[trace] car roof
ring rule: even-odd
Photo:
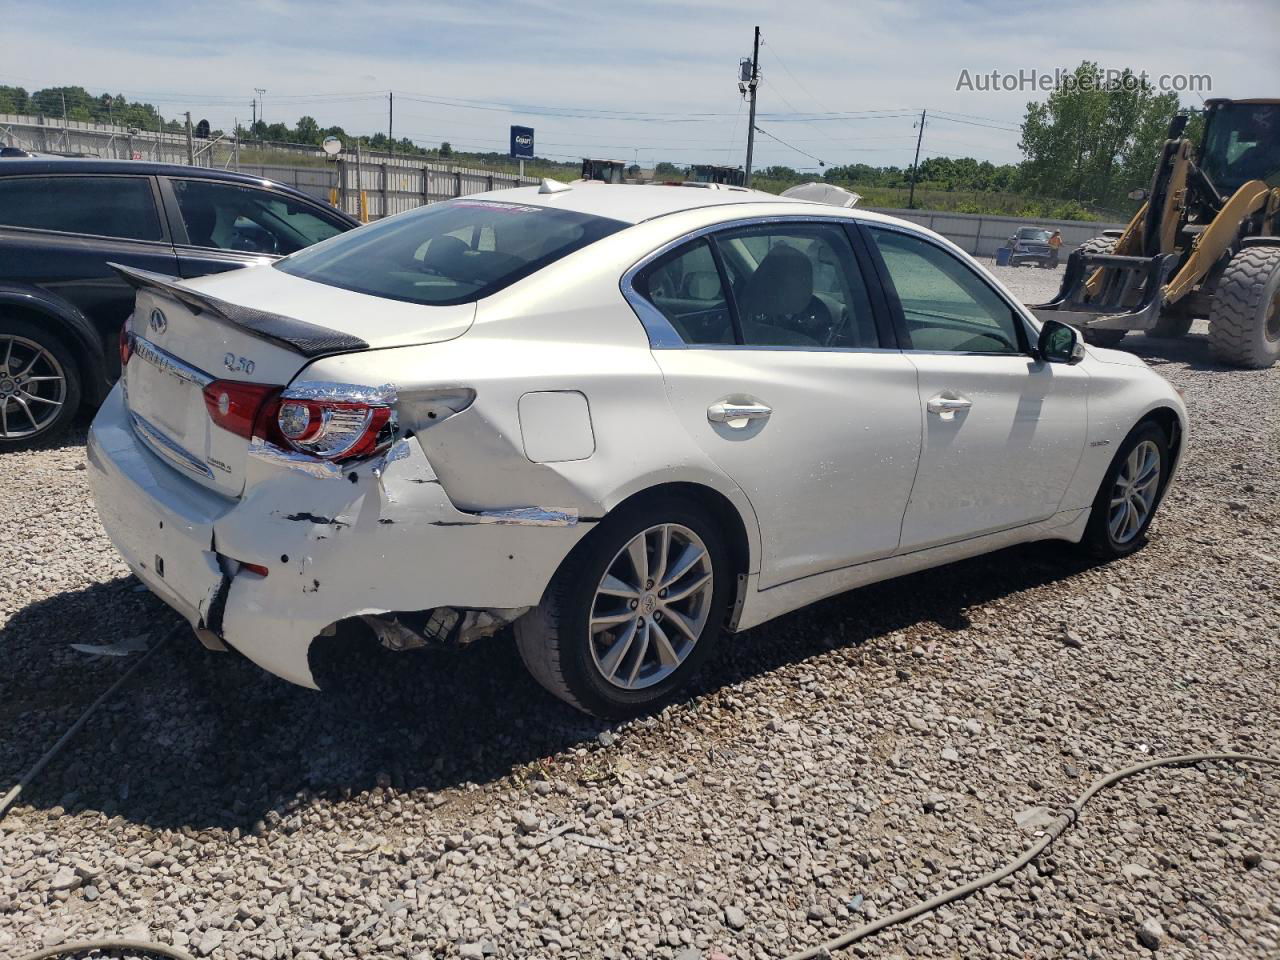
[[[154,175],[218,180],[236,183],[273,186],[305,197],[293,188],[267,178],[221,169],[190,165],[91,157],[81,158],[45,155],[26,158],[16,157],[3,158],[0,168],[0,176],[28,175],[46,173],[66,174],[71,173]]]
[[[821,210],[824,214],[850,211],[828,205],[793,199],[744,188],[719,188],[647,184],[607,184],[596,182],[579,182],[565,185],[558,184],[555,192],[540,192],[540,187],[520,187],[474,195],[468,199],[524,204],[599,216],[634,224],[675,213],[728,205],[768,205],[776,210],[780,204],[799,212],[804,208]]]

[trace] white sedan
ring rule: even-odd
[[[1084,346],[1072,327],[1038,321],[970,257],[932,232],[892,218],[743,191],[547,182],[421,208],[330,240],[275,263],[187,281],[119,268],[138,288],[135,312],[121,342],[124,375],[93,423],[88,452],[95,500],[106,530],[137,576],[188,620],[207,647],[233,648],[282,678],[314,687],[313,641],[356,623],[392,649],[467,642],[513,623],[517,646],[532,675],[555,695],[591,713],[626,716],[670,697],[711,654],[721,630],[740,631],[835,593],[1029,540],[1063,539],[1115,558],[1139,548],[1186,442],[1186,409],[1174,389],[1132,355]]]

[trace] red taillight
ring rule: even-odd
[[[360,400],[335,400],[306,397],[291,397],[286,393],[279,402],[275,420],[275,427],[288,444],[300,451],[328,460],[348,460],[373,454],[387,437],[384,433],[391,418],[391,410],[388,404],[367,402]]]
[[[205,403],[210,417],[216,425],[246,439],[251,439],[255,434],[266,437],[265,430],[274,420],[275,408],[281,387],[277,385],[261,384],[227,380],[214,380],[203,389]]]
[[[392,407],[380,396],[376,401],[321,399],[311,396],[292,396],[280,386],[218,379],[207,385],[202,392],[209,415],[215,424],[246,439],[257,437],[280,447],[291,448],[323,460],[342,461],[371,455],[391,438]]]
[[[119,348],[120,364],[122,370],[126,367],[133,352],[133,338],[127,323],[121,326],[119,337]]]

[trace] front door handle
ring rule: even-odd
[[[772,409],[767,405],[757,402],[747,402],[739,403],[722,401],[713,404],[708,408],[707,413],[708,420],[714,423],[723,423],[730,427],[738,429],[746,427],[750,421],[767,419],[772,413]]]
[[[958,412],[965,411],[972,407],[972,401],[959,395],[938,394],[927,401],[926,407],[929,412],[938,415],[942,421],[952,421]]]

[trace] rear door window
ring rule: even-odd
[[[880,344],[868,292],[846,233],[839,227],[827,224],[790,223],[728,230],[715,235],[737,306],[744,343],[750,346],[861,349],[878,348]]]
[[[646,269],[637,279],[635,286],[638,292],[661,312],[686,344],[731,344],[736,342],[731,312],[709,243],[706,239],[698,239],[666,255]]]
[[[312,204],[276,192],[232,183],[198,180],[174,179],[172,183],[182,218],[187,230],[189,243],[194,246],[272,255],[287,255],[344,232],[346,226],[339,218],[326,216]]]
[[[626,227],[627,223],[588,214],[526,204],[478,200],[449,201],[430,205],[355,230],[280,261],[275,268],[295,276],[349,290],[413,303],[446,305],[476,301],[592,243]]]
[[[150,176],[121,176],[61,176],[0,178],[0,225],[155,242],[164,239]]]

